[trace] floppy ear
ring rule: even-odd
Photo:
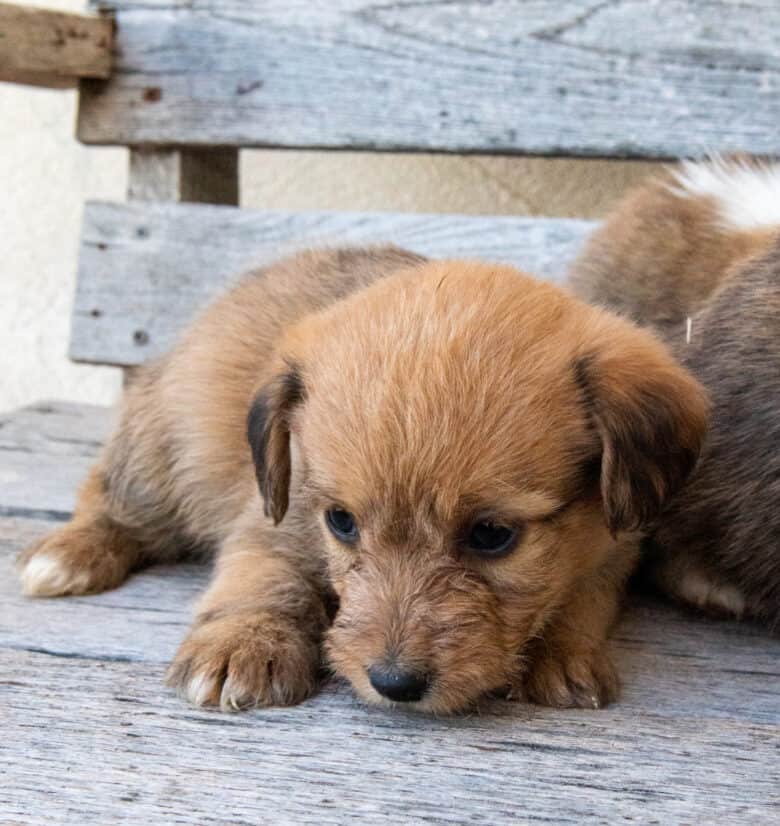
[[[674,493],[679,490],[694,468],[706,433],[709,405],[705,391],[697,381],[673,359],[664,346],[648,333],[630,328],[618,331],[612,340],[592,349],[575,363],[575,376],[589,410],[591,420],[601,442],[600,486],[607,524],[612,534],[644,528],[658,515]]]
[[[291,470],[290,441],[290,420],[293,409],[305,399],[305,389],[298,366],[291,363],[286,371],[279,374],[260,390],[253,400],[247,420],[247,434],[253,457],[259,489],[264,501],[264,512],[277,524],[283,519],[288,507]]]

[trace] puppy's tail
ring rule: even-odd
[[[608,308],[667,335],[684,331],[687,322],[729,277],[734,268],[748,258],[765,251],[780,231],[780,164],[771,165],[744,158],[714,158],[699,162],[684,162],[677,167],[665,168],[659,175],[628,194],[591,238],[570,270],[570,286],[581,298]]]

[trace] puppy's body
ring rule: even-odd
[[[700,607],[737,615],[751,614],[776,627],[780,625],[780,388],[780,168],[742,162],[714,162],[684,165],[631,194],[596,234],[572,270],[572,283],[579,295],[656,328],[667,339],[678,357],[708,389],[713,403],[712,425],[697,471],[660,519],[647,561],[654,576],[670,594]]]
[[[487,693],[517,682],[532,699],[558,705],[597,705],[614,697],[618,681],[604,646],[623,582],[636,561],[631,535],[651,518],[692,470],[705,428],[704,394],[651,335],[508,268],[455,262],[430,262],[396,249],[348,250],[299,256],[246,279],[196,321],[170,356],[142,370],[125,395],[121,424],[82,491],[73,521],[22,556],[22,580],[30,595],[84,593],[118,585],[133,567],[200,545],[219,549],[215,577],[199,606],[196,622],[170,670],[170,679],[191,701],[232,708],[299,701],[313,690],[323,647],[332,666],[368,700],[407,702],[422,710],[453,711]]]
[[[272,547],[279,558],[265,559],[257,552],[255,576],[273,589],[275,580],[301,581],[303,590],[326,590],[322,556],[314,550],[321,541],[310,518],[296,510],[282,527],[272,528],[262,514],[251,453],[247,444],[247,416],[256,391],[274,376],[273,350],[283,330],[302,318],[399,269],[423,262],[421,257],[390,247],[303,253],[246,276],[239,285],[212,304],[184,334],[170,354],[139,368],[122,400],[119,424],[80,492],[73,521],[21,555],[22,584],[26,593],[40,597],[103,591],[120,585],[132,570],[154,562],[174,560],[193,550],[209,553],[222,549],[220,565],[226,571],[212,599],[204,599],[198,615],[207,617],[231,585],[232,533],[253,532],[252,542],[235,550],[238,559],[252,548]],[[250,671],[253,657],[263,661],[262,638],[290,634],[288,661],[275,680],[254,687],[266,702],[284,704],[300,700],[313,690],[320,637],[327,621],[324,601],[292,588],[273,608],[282,615],[288,602],[295,613],[289,629],[275,617],[265,617],[266,627],[242,652]],[[219,702],[221,683],[195,673],[178,676],[193,703]],[[239,699],[225,692],[225,707],[237,706]],[[236,634],[251,637],[248,628]]]

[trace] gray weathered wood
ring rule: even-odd
[[[128,200],[149,201],[198,202],[237,206],[239,202],[239,150],[231,147],[166,149],[147,147],[139,147],[130,149],[129,155]],[[132,380],[134,369],[131,365],[123,370],[123,383],[125,387]]]
[[[86,207],[73,321],[70,354],[77,361],[132,365],[165,351],[192,316],[244,270],[270,262],[296,249],[319,245],[390,242],[433,256],[466,257],[509,262],[545,277],[560,278],[593,224],[584,221],[495,217],[378,213],[293,213],[168,204],[119,204],[91,203]]]
[[[0,416],[0,515],[40,516],[60,520],[66,519],[73,510],[76,490],[108,434],[113,416],[107,408],[58,402],[43,402]]]
[[[131,150],[128,190],[128,197],[133,200],[173,201],[196,202],[237,206],[239,202],[239,165],[238,150],[234,148],[174,149],[157,149],[142,147]]]
[[[35,601],[19,597],[11,563],[19,548],[52,527],[48,521],[0,518],[0,723],[2,727],[0,821],[105,823],[117,821],[199,823],[371,823],[670,822],[776,823],[778,811],[780,699],[778,688],[780,642],[748,626],[690,617],[643,600],[628,611],[615,636],[614,651],[626,684],[620,702],[602,711],[559,711],[500,701],[485,701],[476,714],[444,719],[366,708],[342,684],[332,684],[302,706],[232,716],[189,708],[162,685],[164,668],[186,630],[190,604],[208,572],[201,566],[160,567],[138,574],[119,590],[94,597]]]
[[[680,156],[712,149],[780,153],[780,5],[774,0],[735,3],[730,0],[632,0],[537,2],[462,0],[411,3],[359,0],[237,2],[230,0],[96,0],[91,7],[117,9],[119,54],[111,81],[83,85],[78,136],[88,143],[210,144],[640,156]]]
[[[106,17],[98,18],[25,7],[15,4],[0,3],[0,80],[58,88],[74,86],[81,77],[106,78],[110,75],[113,28],[112,20]]]

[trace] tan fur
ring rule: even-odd
[[[68,593],[114,587],[132,567],[201,546],[219,549],[214,578],[198,608],[195,624],[171,667],[169,679],[190,701],[230,708],[297,702],[315,690],[321,654],[369,702],[386,702],[369,682],[368,668],[388,661],[431,678],[417,709],[444,713],[467,707],[487,692],[514,687],[536,701],[556,705],[597,706],[615,697],[618,680],[606,650],[606,637],[637,554],[630,536],[655,514],[692,468],[705,430],[707,404],[703,392],[651,334],[506,267],[453,261],[428,262],[397,249],[307,253],[250,276],[197,320],[170,356],[144,370],[126,393],[122,421],[81,498],[73,522],[40,546],[80,576]],[[504,558],[482,560],[463,545],[470,525],[485,517],[517,528],[520,539]],[[336,505],[353,513],[360,530],[357,544],[347,546],[326,530],[323,513]],[[41,551],[38,547],[22,557],[22,577]],[[124,567],[104,565],[105,556],[124,558]]]

